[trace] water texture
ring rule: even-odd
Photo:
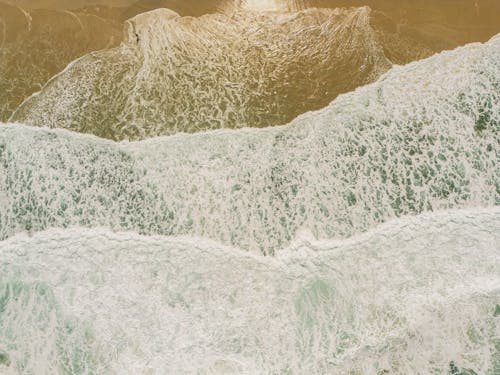
[[[485,44],[474,44],[402,67],[395,67],[377,82],[340,97],[322,111],[305,114],[287,126],[264,129],[223,130],[195,135],[178,135],[131,143],[117,143],[61,130],[38,129],[16,125],[0,126],[0,192],[5,203],[0,207],[0,238],[6,238],[20,231],[38,231],[49,227],[86,226],[105,226],[120,230],[133,230],[142,234],[193,235],[206,237],[242,248],[262,253],[271,253],[289,243],[301,228],[310,231],[318,238],[348,237],[394,217],[448,208],[493,206],[499,203],[499,104],[500,38],[495,38]]]
[[[0,3],[0,122],[0,184],[0,375],[244,374],[289,375],[500,375],[500,34],[488,40],[496,31],[493,1],[356,1],[331,0],[263,1],[120,0],[103,2],[38,0],[39,10],[23,0]]]
[[[500,296],[499,247],[500,209],[440,212],[392,221],[365,234],[343,241],[317,241],[302,237],[274,257],[256,257],[205,239],[189,237],[143,237],[130,232],[114,233],[104,229],[52,229],[32,236],[20,235],[3,242],[0,274],[0,348],[11,364],[0,367],[4,374],[30,373],[111,374],[331,374],[447,374],[452,366],[479,374],[497,374],[500,368],[499,321],[495,313]]]

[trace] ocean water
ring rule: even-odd
[[[101,0],[84,1],[70,0],[1,0],[0,5],[0,121],[6,122],[26,98],[43,88],[49,79],[58,74],[75,59],[90,54],[77,62],[58,81],[57,90],[46,89],[37,102],[42,112],[14,119],[32,124],[68,128],[114,139],[138,139],[183,131],[193,132],[206,129],[269,126],[287,123],[299,114],[324,107],[338,95],[375,80],[393,64],[404,64],[474,41],[485,41],[500,31],[498,19],[500,4],[495,0],[468,1],[404,2],[393,0],[362,0],[355,4],[360,9],[346,8],[354,4],[344,0],[286,0],[268,1],[212,0],[128,0],[123,1]],[[158,8],[169,8],[183,16],[173,19],[172,13]]]
[[[53,229],[30,236],[18,235],[2,242],[2,264],[0,268],[0,346],[5,366],[2,373],[143,374],[447,374],[455,366],[461,374],[497,374],[500,369],[499,323],[500,273],[498,262],[500,258],[500,209],[446,211],[395,220],[350,239],[319,241],[300,236],[275,257],[261,257],[202,238],[190,237],[145,237],[129,232],[116,233],[102,228]]]
[[[26,97],[37,91],[54,75],[64,69],[66,65],[75,59],[89,52],[115,46],[120,42],[122,34],[122,24],[107,17],[77,11],[40,9],[27,9],[8,5],[0,1],[0,121],[7,121],[14,111],[23,101]]]
[[[124,44],[79,58],[16,109],[10,123],[0,124],[0,374],[197,374],[500,375],[500,36],[434,55],[406,65],[398,65],[374,28],[369,8],[309,10],[278,14],[267,2],[247,2],[250,11],[190,18],[162,9],[128,20]],[[302,59],[328,56],[334,63],[353,65],[360,84],[376,81],[340,95],[320,110],[306,112],[280,127],[280,111],[269,110],[274,120],[261,124],[258,110],[267,111],[261,96],[270,92],[269,77],[296,68]],[[262,51],[240,68],[230,60],[253,56],[247,51],[232,53],[238,37],[255,38],[248,46],[265,41]],[[184,74],[209,74],[204,69],[228,69],[235,75],[200,87],[183,85],[200,81]],[[289,50],[273,35],[304,33]],[[306,41],[315,34],[328,45],[338,43],[331,51]],[[296,89],[282,88],[285,93],[314,94],[298,80]],[[250,93],[252,82],[265,85]],[[224,100],[235,106],[221,111]],[[314,75],[326,67],[314,65]],[[295,102],[283,100],[285,110]],[[288,82],[278,75],[275,82]]]
[[[499,167],[498,162],[500,41],[498,37],[484,44],[473,44],[404,66],[394,68],[377,82],[340,97],[323,110],[305,114],[286,126],[263,129],[220,130],[192,135],[180,134],[137,142],[118,143],[72,132],[14,125],[0,126],[0,190],[4,203],[0,208],[0,238],[4,239],[20,231],[38,231],[49,227],[88,226],[105,226],[118,230],[132,230],[142,234],[193,235],[205,237],[259,253],[271,254],[288,244],[300,230],[310,231],[317,238],[348,237],[394,217],[450,208],[494,206],[499,203]]]
[[[17,109],[10,121],[42,126],[65,128],[113,139],[142,139],[162,135],[222,128],[261,127],[287,123],[301,113],[326,106],[339,94],[373,81],[390,68],[391,64],[384,55],[383,48],[370,24],[370,9],[366,7],[349,9],[309,9],[298,13],[240,12],[229,14],[212,14],[197,18],[181,17],[168,9],[160,9],[139,15],[126,22],[125,39],[120,47],[90,54],[76,61]],[[430,55],[430,51],[423,46],[415,48],[414,57]]]

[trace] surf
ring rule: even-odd
[[[401,67],[395,67],[375,83],[339,97],[323,110],[305,114],[286,126],[261,129],[221,130],[191,135],[181,134],[137,142],[117,143],[66,131],[10,125],[0,127],[0,189],[5,201],[0,210],[0,237],[4,239],[18,232],[73,225],[106,226],[119,230],[133,230],[143,234],[198,235],[257,252],[270,254],[283,247],[304,227],[318,238],[348,237],[395,217],[455,207],[486,207],[498,204],[498,175],[496,149],[499,133],[499,47],[499,37],[484,44],[474,44]]]
[[[261,257],[206,239],[194,237],[141,236],[129,231],[119,233],[103,228],[52,229],[29,236],[22,234],[3,241],[0,271],[0,350],[11,364],[0,363],[3,373],[38,371],[49,373],[124,373],[135,372],[247,374],[284,372],[317,374],[334,373],[378,373],[411,374],[447,373],[452,368],[493,375],[498,367],[498,349],[495,345],[498,326],[499,271],[494,265],[499,257],[500,212],[498,207],[483,209],[443,211],[394,220],[348,240],[314,240],[298,237],[275,257]]]

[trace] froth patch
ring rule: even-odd
[[[116,49],[94,53],[77,61],[68,69],[47,84],[40,93],[27,100],[12,116],[12,120],[39,126],[60,127],[114,139],[140,139],[183,132],[194,132],[218,128],[261,127],[283,124],[306,111],[323,107],[339,94],[374,80],[390,67],[390,62],[385,58],[383,48],[370,25],[370,8],[363,7],[348,9],[311,9],[295,13],[239,12],[228,14],[212,14],[197,18],[181,17],[166,9],[160,9],[140,15],[126,22],[126,42]]]
[[[0,347],[9,356],[10,368],[41,369],[56,373],[61,366],[82,372],[131,371],[138,373],[150,371],[181,373],[278,373],[286,371],[313,374],[386,371],[396,374],[446,372],[453,366],[481,373],[491,372],[499,353],[495,345],[499,321],[494,315],[499,295],[499,270],[492,266],[499,257],[500,212],[498,208],[459,211],[448,211],[396,220],[352,241],[319,241],[312,245],[302,244],[307,256],[255,257],[202,238],[140,236],[131,232],[115,233],[106,229],[52,229],[29,237],[21,235],[2,242],[2,262],[0,268]]]
[[[148,29],[152,29],[149,33],[163,33],[162,27],[158,25],[173,19],[181,18],[179,14],[169,9],[162,8],[152,11],[142,13],[125,22],[125,28],[126,42],[133,44],[137,44],[137,38],[141,38],[139,33],[146,33]]]
[[[308,230],[317,238],[347,237],[366,230],[379,223],[404,215],[457,207],[483,207],[498,204],[498,174],[496,148],[499,135],[499,58],[498,38],[483,45],[476,44],[435,56],[424,61],[393,69],[376,83],[340,97],[324,110],[304,115],[289,125],[264,129],[222,130],[192,135],[181,134],[132,143],[114,143],[69,132],[16,126],[0,127],[0,187],[7,203],[0,208],[0,238],[6,238],[22,230],[36,231],[51,227],[64,227],[72,225],[104,226],[150,234],[203,236],[255,252],[272,253],[286,246],[300,230]]]

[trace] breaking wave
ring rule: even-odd
[[[441,212],[395,220],[360,236],[343,241],[316,241],[301,237],[275,257],[257,257],[201,238],[145,237],[128,232],[116,233],[103,229],[54,229],[31,236],[19,235],[2,242],[2,259],[0,271],[0,371],[4,374],[33,373],[61,373],[82,374],[105,373],[234,374],[383,374],[498,374],[500,353],[498,338],[500,307],[500,273],[497,265],[500,258],[500,208]]]
[[[123,45],[80,57],[16,110],[12,123],[0,125],[0,374],[199,374],[498,375],[500,371],[500,36],[404,66],[391,66],[431,54],[428,44],[389,31],[393,22],[368,8],[298,10],[310,1],[274,2],[297,10],[283,14],[262,8],[263,1],[210,1],[203,6],[234,3],[240,8],[197,18],[181,17],[165,8],[129,19]],[[0,119],[53,68],[43,58],[52,54],[66,26],[87,35],[89,45],[113,42],[116,24],[84,13],[32,11],[0,5],[12,16],[0,18],[1,54],[10,58],[0,63]],[[22,60],[16,67],[14,51],[18,45],[30,68],[41,66],[39,74],[24,78]],[[37,14],[65,22],[37,34]],[[89,46],[58,50],[62,62]],[[28,49],[48,45],[32,67]],[[300,113],[326,106],[321,111],[304,113],[287,125],[255,129],[287,122]],[[200,4],[171,1],[182,8],[205,9]],[[133,5],[129,12],[158,3],[146,0]],[[100,36],[94,25],[108,25],[110,34]],[[348,94],[336,95],[380,78],[376,82]],[[21,25],[23,32],[12,34],[12,25]],[[45,44],[44,34],[55,38]]]
[[[38,231],[49,227],[102,226],[148,234],[202,236],[253,251],[271,253],[289,243],[299,230],[310,231],[317,238],[347,237],[395,217],[454,207],[483,207],[498,204],[500,194],[498,157],[500,121],[500,37],[483,44],[474,44],[402,67],[395,67],[377,82],[340,97],[322,111],[305,114],[287,126],[262,129],[223,130],[193,135],[179,135],[131,143],[117,143],[61,130],[38,129],[17,125],[0,126],[0,238],[4,239],[20,231]]]

